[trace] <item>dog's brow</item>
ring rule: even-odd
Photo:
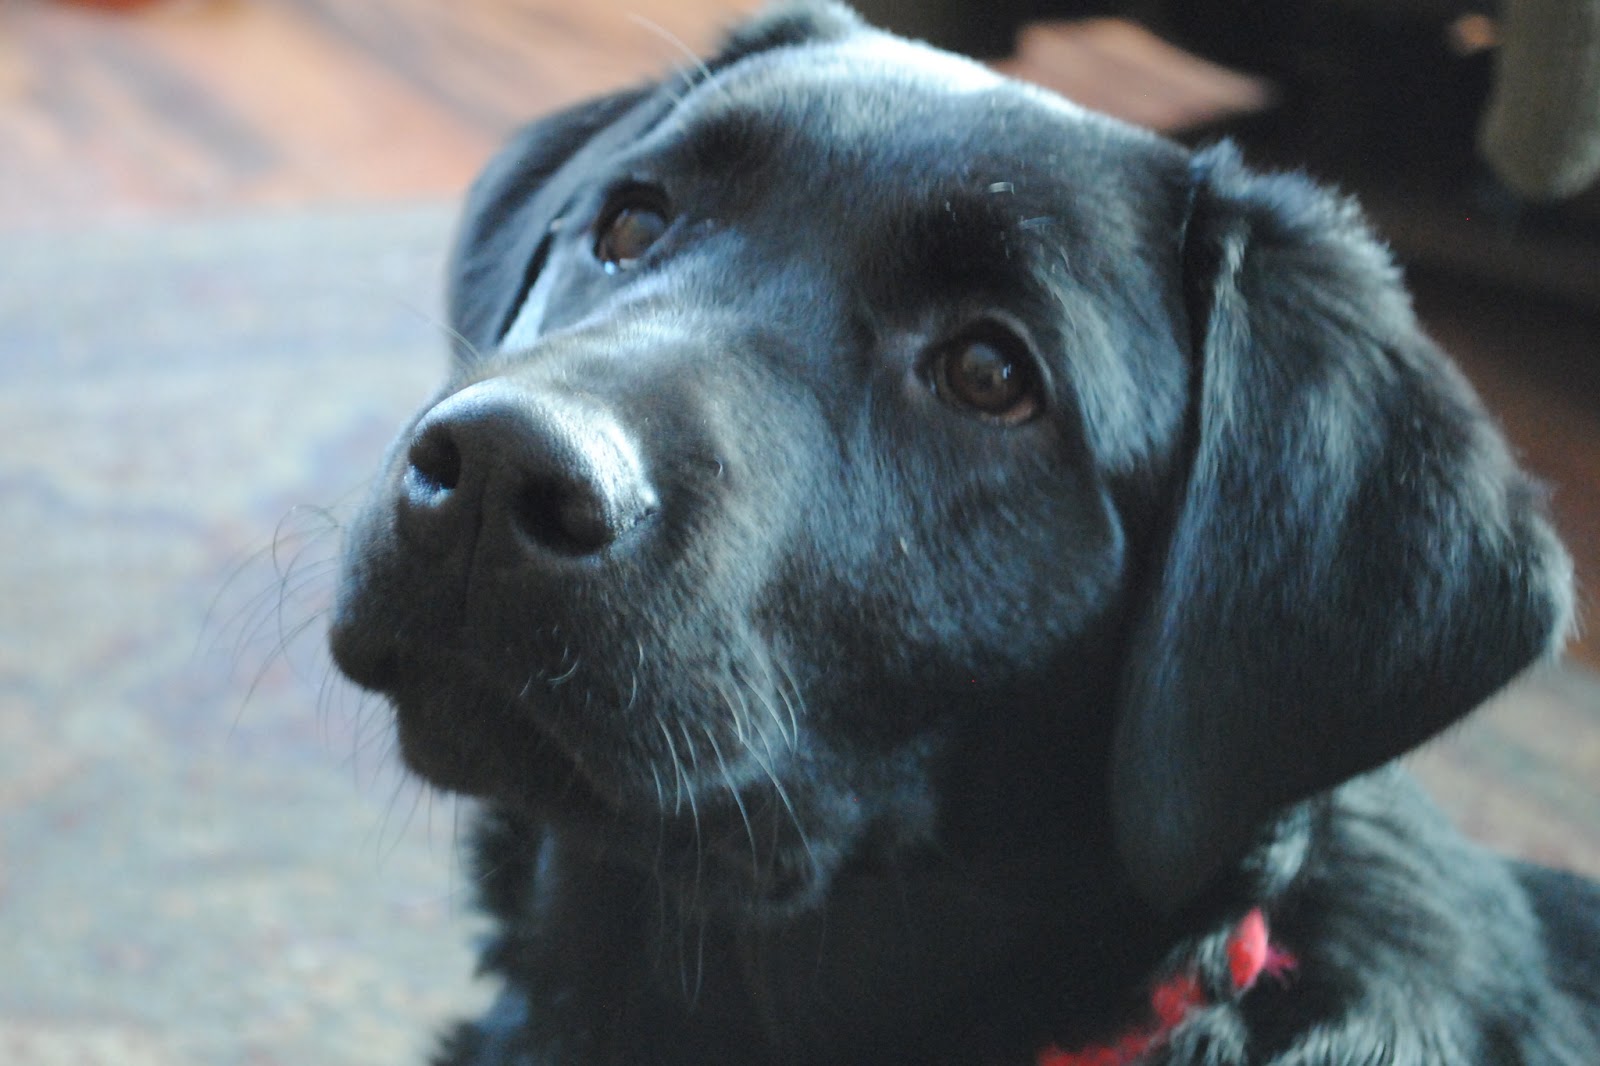
[[[1026,216],[1013,196],[989,191],[1006,182],[980,182],[975,189],[952,189],[921,202],[903,207],[891,217],[889,237],[901,254],[920,270],[955,284],[964,284],[1001,274],[1012,275],[1025,248],[1036,241],[1021,224]]]
[[[696,164],[706,171],[725,173],[768,155],[775,139],[775,131],[756,114],[744,109],[728,108],[701,120],[689,132],[689,142]]]

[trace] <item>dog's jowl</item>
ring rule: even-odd
[[[1558,645],[1570,615],[1570,567],[1528,484],[1461,378],[1419,329],[1394,268],[1351,205],[1295,177],[1255,175],[1225,146],[1196,154],[950,56],[882,34],[826,5],[758,17],[690,76],[592,101],[527,127],[490,165],[467,201],[450,273],[454,361],[439,396],[402,429],[348,540],[332,647],[341,670],[392,703],[405,760],[423,778],[480,800],[476,882],[498,926],[483,963],[504,989],[491,1014],[446,1036],[437,1061],[454,1066],[1278,1064],[1600,1064],[1600,889],[1575,877],[1499,859],[1462,839],[1389,762],[1450,725]]]

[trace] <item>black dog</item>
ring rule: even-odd
[[[462,1066],[865,1064],[1600,1064],[1600,890],[1572,876],[1497,860],[1463,841],[1386,762],[1449,725],[1554,646],[1568,621],[1570,566],[1498,436],[1456,373],[1419,330],[1392,266],[1352,208],[1297,178],[1254,176],[1225,147],[1195,154],[954,58],[870,30],[836,7],[760,17],[689,80],[599,99],[527,128],[473,190],[452,269],[456,369],[438,398],[402,434],[350,544],[332,644],[343,671],[393,702],[406,761],[430,781],[486,800],[477,876],[500,929],[484,961],[505,987],[491,1016],[452,1034],[439,1061]]]

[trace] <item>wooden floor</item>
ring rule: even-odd
[[[84,229],[136,219],[217,215],[312,205],[358,205],[456,196],[511,125],[561,104],[687,63],[756,0],[163,0],[143,4],[0,0],[0,247],[10,233]],[[1419,306],[1433,330],[1457,353],[1536,472],[1552,484],[1555,511],[1589,589],[1600,583],[1600,315],[1423,272],[1418,274]],[[1261,87],[1172,63],[1135,36],[1101,27],[1100,33],[1033,36],[1012,69],[1136,120],[1169,127],[1261,101]],[[1579,660],[1600,667],[1600,636],[1590,634],[1575,646]],[[1163,76],[1142,77],[1154,62]]]
[[[519,119],[687,61],[748,3],[736,0],[587,0],[582,4],[537,0],[158,0],[125,15],[53,0],[0,0],[0,145],[8,146],[0,180],[0,228],[89,224],[103,219],[310,203],[366,203],[447,195],[460,190],[504,132]]]

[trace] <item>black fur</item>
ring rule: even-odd
[[[1393,267],[1351,206],[1298,178],[1253,175],[1226,146],[1197,154],[871,29],[825,4],[763,16],[683,81],[616,94],[530,126],[490,166],[470,196],[450,274],[457,358],[447,387],[402,433],[349,544],[332,646],[344,672],[392,701],[407,762],[435,783],[483,798],[475,877],[498,928],[482,962],[504,991],[489,1017],[458,1027],[439,1051],[442,1066],[1029,1064],[1042,1046],[1085,1047],[1137,1026],[1153,981],[1191,971],[1212,997],[1143,1060],[1151,1064],[1419,1063],[1592,1066],[1600,1059],[1600,890],[1572,876],[1508,863],[1465,842],[1388,762],[1458,719],[1558,643],[1570,613],[1570,567],[1527,483],[1462,380],[1419,330]],[[1226,976],[1225,939],[1250,908],[1261,907],[1298,969],[1237,995]]]

